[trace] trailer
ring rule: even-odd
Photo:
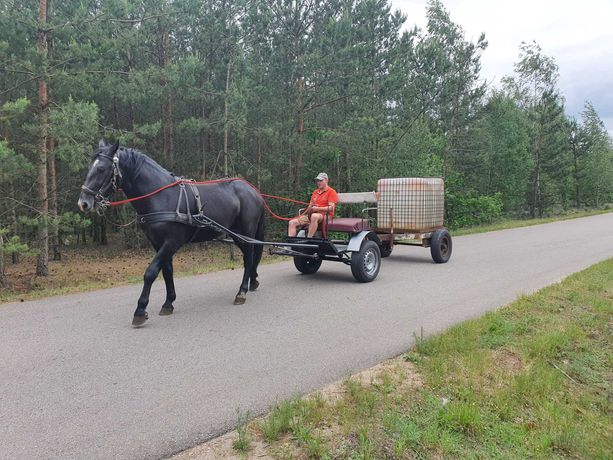
[[[360,282],[372,282],[378,275],[382,259],[391,255],[395,245],[419,246],[429,248],[434,263],[445,263],[449,261],[452,251],[452,237],[443,225],[444,215],[444,181],[439,178],[392,178],[378,180],[377,190],[373,192],[339,193],[339,204],[363,204],[360,217],[343,217],[326,220],[314,238],[306,238],[305,230],[301,230],[296,237],[289,237],[286,244],[275,244],[270,253],[293,257],[296,269],[306,275],[317,273],[323,261],[337,261],[350,266],[354,278]]]

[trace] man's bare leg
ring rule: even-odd
[[[289,221],[288,230],[288,236],[290,237],[294,237],[297,235],[297,231],[299,224],[299,220],[297,219],[293,219]]]
[[[307,237],[312,238],[316,232],[318,227],[319,223],[323,221],[323,215],[322,215],[318,213],[313,213],[311,216],[309,224]]]

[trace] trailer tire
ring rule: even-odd
[[[381,253],[378,244],[373,241],[365,240],[362,245],[359,252],[353,252],[351,258],[351,270],[355,279],[360,282],[371,282],[377,277],[381,264]]]
[[[450,259],[452,251],[452,241],[451,237],[449,233],[446,229],[437,229],[433,234],[430,242],[431,256],[435,263],[446,263]]]
[[[322,263],[322,259],[315,259],[308,257],[294,256],[294,264],[297,270],[302,273],[306,275],[310,275],[316,273],[319,269]]]
[[[391,254],[393,250],[393,247],[394,246],[383,243],[380,247],[380,251],[382,259],[383,258],[389,257]]]

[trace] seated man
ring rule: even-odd
[[[289,221],[288,236],[292,237],[296,236],[299,228],[308,225],[308,230],[307,237],[312,239],[320,223],[324,222],[326,213],[328,214],[328,220],[333,218],[335,206],[338,201],[337,193],[333,188],[328,185],[328,175],[325,173],[319,173],[316,179],[317,188],[312,194],[308,207],[303,214]]]

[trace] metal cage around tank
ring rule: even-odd
[[[440,178],[387,178],[378,180],[377,187],[377,206],[376,227],[378,231],[384,232],[407,233],[419,233],[431,231],[443,227],[444,215],[444,181]]]

